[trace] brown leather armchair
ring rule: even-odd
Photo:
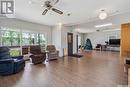
[[[42,53],[41,50],[40,46],[30,46],[30,50],[31,56],[30,56],[32,60],[32,63],[36,64],[44,62],[46,58],[46,53]]]
[[[48,45],[46,49],[47,51],[48,56],[48,60],[55,59],[57,59],[59,56],[59,51],[57,51],[54,45]]]

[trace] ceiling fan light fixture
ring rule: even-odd
[[[103,10],[102,9],[99,15],[99,19],[103,20],[107,18],[108,17],[107,13]]]

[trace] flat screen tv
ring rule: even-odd
[[[109,39],[109,45],[120,45],[120,39]]]

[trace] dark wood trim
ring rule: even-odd
[[[73,54],[73,33],[68,33],[67,35],[68,47],[68,56],[74,55]]]

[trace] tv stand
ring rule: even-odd
[[[120,45],[107,45],[107,51],[121,52],[120,51]]]

